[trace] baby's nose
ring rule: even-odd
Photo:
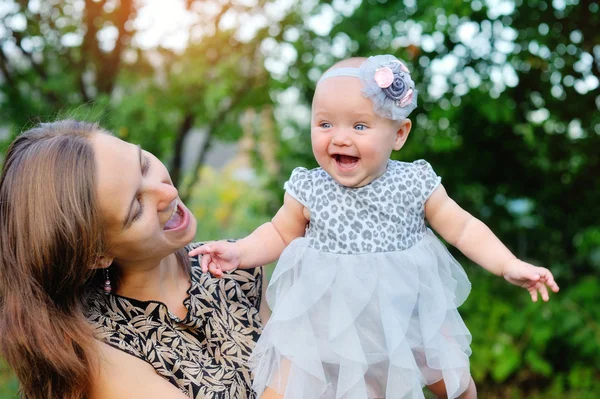
[[[337,145],[348,145],[350,142],[350,133],[351,133],[350,129],[340,128],[339,128],[335,130],[335,131],[332,138],[332,142]]]

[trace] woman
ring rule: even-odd
[[[62,121],[38,126],[19,135],[8,149],[0,181],[0,354],[14,368],[25,398],[230,398],[241,399],[254,397],[246,361],[261,330],[258,312],[261,295],[261,269],[236,272],[221,280],[200,272],[198,260],[186,255],[196,231],[196,220],[178,197],[165,166],[150,153],[110,135],[94,124],[71,121]]]

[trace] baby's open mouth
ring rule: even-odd
[[[350,156],[348,155],[336,154],[333,156],[339,168],[343,170],[352,168],[358,163],[359,159],[358,157]]]

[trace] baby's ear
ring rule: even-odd
[[[91,266],[92,269],[104,269],[110,266],[115,258],[113,258],[105,256],[99,256]]]
[[[401,149],[405,143],[408,137],[412,127],[412,123],[410,119],[407,118],[399,122],[400,123],[396,125],[397,129],[395,142],[393,147],[396,151]]]

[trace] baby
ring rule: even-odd
[[[558,293],[559,288],[549,270],[519,260],[505,247],[486,225],[465,211],[450,198],[430,164],[423,160],[404,162],[390,160],[391,151],[402,149],[413,126],[408,116],[416,107],[417,93],[407,67],[392,55],[380,55],[367,58],[352,58],[340,62],[327,71],[318,82],[312,104],[311,132],[312,148],[320,167],[312,170],[296,167],[285,187],[284,204],[270,222],[261,226],[247,237],[234,243],[218,241],[192,251],[190,255],[203,254],[201,267],[217,276],[236,268],[251,268],[279,259],[267,291],[267,299],[273,313],[250,358],[254,374],[254,390],[264,398],[423,398],[422,387],[427,386],[437,395],[450,398],[476,398],[476,389],[469,370],[470,334],[457,310],[468,296],[470,283],[464,271],[426,224],[473,261],[511,283],[527,289],[533,301],[549,299],[548,289]]]

